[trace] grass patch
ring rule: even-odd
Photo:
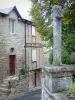
[[[67,89],[68,94],[75,94],[75,83],[72,83],[68,90]]]

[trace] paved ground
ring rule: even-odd
[[[37,91],[33,91],[25,94],[26,95],[16,97],[12,99],[8,99],[11,100],[41,100],[41,90],[35,90]]]

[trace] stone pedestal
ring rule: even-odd
[[[45,74],[44,79],[44,81],[42,87],[42,92],[43,90],[42,97],[43,99],[41,100],[68,100],[66,96],[63,91],[67,90],[72,82],[72,72],[75,71],[75,68],[70,66],[63,65],[61,66],[56,66],[44,67],[44,69],[43,69]]]

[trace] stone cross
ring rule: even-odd
[[[54,45],[53,50],[53,59],[54,65],[50,65],[50,68],[49,66],[45,66],[43,67],[44,77],[43,75],[41,82],[42,80],[41,84],[42,82],[42,100],[69,100],[64,92],[64,90],[67,90],[72,82],[72,73],[75,72],[75,68],[70,65],[71,66],[67,65],[62,65],[61,67],[62,62],[61,61],[61,24],[62,14],[61,10],[62,10],[60,6],[56,5],[54,6],[53,7],[52,12],[53,28],[53,40],[54,44],[53,47]],[[57,92],[60,91],[61,91],[61,93]]]
[[[57,5],[54,5],[52,8],[52,18],[53,32],[53,64],[56,65],[60,66],[62,64],[61,59],[61,23],[62,13],[61,9],[62,11],[61,6]]]

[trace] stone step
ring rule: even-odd
[[[8,76],[7,78],[3,80],[3,84],[0,85],[0,95],[6,95],[10,93],[11,91],[11,89],[9,87],[9,82],[12,81],[14,82],[14,80],[18,80],[18,77],[16,76]]]
[[[2,83],[8,85],[9,83],[9,81],[5,81]]]
[[[9,84],[3,84],[5,83],[1,84],[0,88],[1,87],[2,88],[7,88],[8,89],[9,88]]]
[[[2,95],[6,94],[6,95],[10,93],[10,89],[2,88],[0,88],[0,95]]]
[[[9,79],[4,79],[3,82],[9,82],[11,80]]]
[[[12,76],[8,76],[7,78],[2,81],[9,81],[14,77]]]
[[[9,81],[14,80],[18,80],[18,77],[16,76],[8,76],[7,78],[2,81],[4,82],[8,82],[9,84]]]

